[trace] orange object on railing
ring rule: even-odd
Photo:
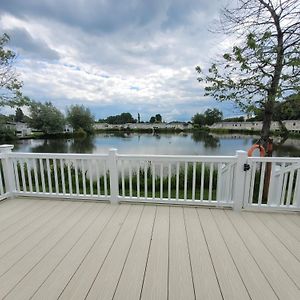
[[[252,156],[253,152],[257,149],[259,149],[260,153],[260,157],[264,157],[266,153],[264,147],[258,144],[254,144],[248,151],[248,156]]]

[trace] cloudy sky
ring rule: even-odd
[[[238,110],[228,103],[219,103],[208,97],[203,96],[203,87],[196,80],[195,66],[208,67],[210,60],[228,46],[227,38],[210,33],[209,29],[218,17],[220,8],[224,5],[224,0],[25,0],[0,0],[0,25],[2,30],[11,36],[10,46],[18,53],[17,69],[24,83],[24,94],[38,101],[51,101],[63,111],[71,104],[83,104],[91,108],[96,119],[123,112],[130,112],[136,117],[139,111],[142,120],[148,120],[151,115],[161,113],[164,120],[190,120],[191,116],[197,112],[201,112],[210,107],[217,107],[223,110],[225,116],[239,115]]]

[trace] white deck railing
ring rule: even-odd
[[[245,151],[237,151],[236,156],[189,156],[167,155],[130,155],[118,154],[116,149],[111,149],[108,154],[69,154],[39,153],[17,153],[11,151],[12,146],[2,145],[0,149],[0,199],[15,196],[31,196],[81,199],[104,200],[114,203],[124,201],[219,206],[225,206],[232,207],[238,210],[243,208],[300,210],[300,158],[248,158]]]

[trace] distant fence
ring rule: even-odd
[[[161,155],[130,155],[118,154],[116,149],[111,149],[108,154],[69,154],[39,153],[17,153],[11,151],[12,147],[8,145],[1,145],[0,149],[1,153],[0,176],[0,199],[12,196],[34,196],[79,199],[104,200],[116,203],[123,201],[199,205],[230,207],[239,210],[243,208],[300,210],[300,158],[248,158],[246,152],[238,150],[235,156],[195,156]]]

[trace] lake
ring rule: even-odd
[[[197,132],[191,133],[167,134],[149,134],[127,133],[103,133],[82,139],[36,139],[20,140],[16,141],[14,151],[22,152],[61,153],[106,153],[111,148],[117,148],[119,153],[126,154],[158,154],[191,155],[234,155],[236,150],[247,150],[258,140],[258,136],[254,136],[238,134],[225,134],[227,135],[201,133]],[[283,145],[274,147],[274,156],[281,156],[300,157],[300,139],[287,139]]]

